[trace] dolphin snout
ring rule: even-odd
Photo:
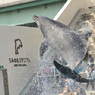
[[[35,21],[38,19],[38,16],[34,15],[33,18]]]

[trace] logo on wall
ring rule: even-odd
[[[16,39],[14,40],[15,44],[15,53],[16,55],[19,54],[19,49],[23,47],[22,41],[20,39]]]
[[[19,57],[21,58],[16,57],[18,58],[9,58],[9,63],[14,63],[15,68],[16,67],[21,66],[19,67],[23,66],[27,66],[28,65],[26,64],[31,62],[29,58],[25,57],[26,58]],[[16,55],[19,54],[20,49],[23,47],[22,41],[20,39],[16,39],[14,40],[15,46],[15,53]]]

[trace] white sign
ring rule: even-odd
[[[31,77],[38,65],[39,64],[38,60],[38,56],[39,48],[43,38],[42,39],[42,34],[38,28],[31,28],[12,26],[0,26],[0,65],[4,67],[4,69],[7,69],[8,76],[9,90],[10,95],[19,95],[20,92],[24,87],[28,81]]]

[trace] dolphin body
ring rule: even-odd
[[[88,38],[90,35],[90,33],[88,32],[83,34],[79,34],[78,31],[75,31],[70,28],[67,26],[63,24],[53,20],[46,17],[41,16],[37,17],[39,16],[33,16],[33,18],[36,22],[38,26],[42,32],[43,36],[44,36],[44,40],[41,44],[40,51],[40,57],[43,58],[45,51],[49,50],[48,49],[48,46],[50,46],[58,56],[62,57],[62,58],[64,61],[65,65],[63,66],[58,63],[54,60],[54,64],[59,71],[64,74],[68,77],[73,79],[79,82],[88,82],[88,80],[84,78],[83,78],[76,72],[78,67],[79,68],[80,68],[85,65],[86,62],[82,62],[85,61],[87,61],[88,55],[87,51],[88,45]],[[68,67],[66,67],[66,64],[70,66]],[[69,74],[67,74],[68,72],[69,70]],[[66,70],[67,72],[63,71]],[[79,81],[78,79],[79,77]],[[65,70],[62,70],[63,69]]]

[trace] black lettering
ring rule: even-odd
[[[29,58],[27,58],[27,61],[30,63],[31,62]]]
[[[21,58],[16,58],[18,59],[18,63],[21,63]]]
[[[9,58],[9,63],[12,63],[12,58]]]
[[[19,58],[17,58],[17,63],[20,63]]]
[[[14,64],[15,67],[19,66],[19,67],[23,66],[27,66],[27,64]]]
[[[27,64],[22,64],[22,66],[27,66]]]
[[[9,63],[30,63],[31,62],[29,58],[9,58]]]
[[[15,67],[19,66],[17,65],[19,64],[14,64]]]
[[[18,62],[16,61],[18,60],[14,58],[14,63]]]
[[[18,65],[21,66],[21,64]]]
[[[23,62],[24,64],[24,58],[20,58],[22,64]]]

